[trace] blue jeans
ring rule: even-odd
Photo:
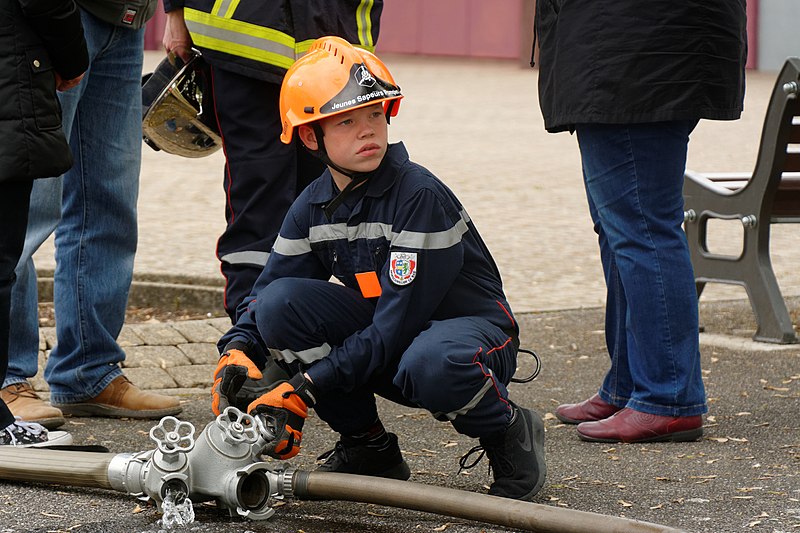
[[[626,125],[580,124],[576,127],[590,212],[599,241],[607,291],[605,332],[611,365],[599,393],[603,400],[614,405],[661,416],[693,416],[706,412],[705,395],[700,366],[697,299],[693,272],[684,230],[682,189],[688,142],[696,120]]]
[[[62,176],[36,181],[33,189],[25,247],[16,271],[17,279],[12,296],[12,317],[9,369],[4,386],[23,381],[37,373],[38,337],[37,281],[32,255],[55,229],[56,263],[54,294],[57,342],[49,357],[44,376],[50,387],[52,401],[62,403],[77,402],[96,396],[122,372],[118,363],[126,357],[116,340],[124,321],[137,241],[136,208],[141,157],[141,83],[144,29],[133,30],[108,24],[81,9],[82,21],[90,55],[90,66],[80,84],[72,90],[59,94],[63,112],[63,123],[75,160],[73,168]]]

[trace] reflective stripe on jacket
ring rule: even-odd
[[[257,78],[280,83],[286,70],[305,53],[316,38],[327,35],[336,35],[373,52],[379,29],[379,20],[383,5],[383,0],[283,0],[267,2],[232,0],[184,0],[184,17],[194,43],[211,64]]]

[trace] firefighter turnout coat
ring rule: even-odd
[[[327,35],[337,35],[372,52],[379,33],[379,23],[383,0],[272,0],[268,1],[214,0],[164,0],[165,12],[184,7],[184,18],[194,43],[209,63],[250,77],[280,84],[287,69],[306,52],[316,38]]]

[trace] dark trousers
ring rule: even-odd
[[[324,170],[323,164],[304,149],[296,136],[292,144],[286,145],[280,141],[281,121],[279,110],[280,85],[252,78],[219,68],[213,68],[212,75],[215,97],[214,106],[222,137],[226,161],[224,177],[226,229],[218,240],[217,253],[226,282],[224,307],[235,324],[236,308],[249,293],[264,265],[277,236],[284,217],[297,195]]]
[[[377,369],[366,379],[358,379],[364,384],[351,390],[324,391],[314,408],[318,416],[340,434],[351,435],[362,431],[378,418],[375,394],[400,404],[427,409],[439,420],[451,422],[455,430],[470,437],[488,436],[504,431],[510,420],[512,412],[506,388],[516,369],[516,347],[499,327],[479,317],[458,317],[431,321],[403,351]],[[341,346],[349,337],[371,325],[375,307],[357,291],[327,281],[293,278],[285,278],[274,281],[259,293],[256,305],[256,319],[260,334],[270,348],[317,354],[308,359],[324,357],[324,346]],[[342,363],[342,372],[358,372],[361,366],[345,359]],[[285,366],[293,373],[306,367],[297,360]],[[385,350],[390,353],[395,347],[386,345]]]
[[[26,232],[28,211],[32,186],[32,181],[0,181],[0,385],[4,381],[8,366],[11,290],[16,277],[14,271],[23,249]],[[14,417],[1,399],[0,401],[0,429],[7,427],[14,421]]]

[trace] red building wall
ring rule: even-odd
[[[522,20],[523,0],[497,0],[493,1],[479,0],[387,0],[384,5],[378,51],[398,53],[454,56],[509,58],[518,58],[520,53],[520,41],[522,34]]]
[[[757,62],[758,22],[758,12],[759,0],[747,0],[747,22],[748,44],[748,53],[747,68],[755,69],[758,68]]]
[[[523,62],[529,61],[532,33],[534,0],[385,0],[381,23],[381,32],[377,47],[378,51],[394,53],[492,58],[519,59]],[[747,68],[757,68],[757,21],[759,0],[747,0],[749,54]],[[162,48],[161,42],[165,20],[163,9],[159,1],[159,7],[147,27],[145,37],[145,50],[158,50]]]
[[[520,54],[522,2],[533,0],[387,0],[384,4],[378,50],[395,53],[481,57],[517,58]],[[162,48],[161,42],[166,18],[160,2],[159,7],[147,27],[145,37],[145,50],[158,50]]]

